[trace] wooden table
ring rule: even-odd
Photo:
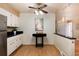
[[[44,40],[43,39],[46,35],[47,37],[46,33],[35,33],[31,35],[35,37],[36,37],[36,47],[43,47],[44,45],[44,41],[43,43]],[[38,37],[41,37],[42,41],[41,39],[41,44],[38,44]]]

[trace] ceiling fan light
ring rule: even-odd
[[[38,11],[36,10],[35,9],[35,14],[38,15],[39,15]]]
[[[41,11],[38,12],[43,15],[44,13]]]

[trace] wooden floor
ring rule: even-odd
[[[75,41],[75,55],[78,56],[79,56],[79,39]]]
[[[13,56],[60,56],[60,53],[56,47],[52,45],[46,45],[42,48],[40,47],[36,48],[35,46],[31,46],[27,45],[29,46],[22,46],[12,54],[10,55]]]

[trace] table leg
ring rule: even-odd
[[[43,46],[43,36],[42,38],[42,48]]]
[[[36,48],[37,46],[37,36],[36,38]]]

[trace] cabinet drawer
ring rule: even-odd
[[[10,45],[16,44],[16,41],[9,41],[11,42],[7,42],[8,47]]]
[[[16,49],[16,45],[14,44],[10,44],[12,45],[8,45],[7,50],[7,55],[9,55]]]
[[[22,35],[18,35],[7,39],[7,55],[9,55],[17,49],[22,43],[21,41]]]
[[[11,37],[7,39],[7,41],[8,43],[16,40],[16,39],[15,35],[14,37]]]

